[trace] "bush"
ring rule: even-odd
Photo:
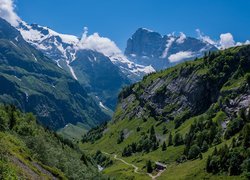
[[[201,152],[200,148],[198,147],[200,146],[195,145],[191,146],[191,147],[188,153],[188,159],[196,159],[199,155]]]

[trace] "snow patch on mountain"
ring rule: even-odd
[[[182,32],[180,32],[180,36],[179,37],[176,41],[176,43],[181,44],[185,41],[186,37],[186,35]]]
[[[69,64],[76,59],[77,51],[82,50],[92,50],[103,54],[110,59],[112,63],[119,67],[123,73],[130,77],[141,77],[145,74],[156,71],[150,66],[145,66],[137,64],[129,60],[117,46],[113,41],[106,37],[102,37],[97,33],[91,34],[93,35],[88,35],[88,29],[89,28],[85,27],[81,38],[76,37],[76,36],[58,33],[46,27],[41,26],[36,24],[29,25],[22,21],[18,27],[18,29],[26,41],[42,51],[51,58],[56,61],[57,65],[61,68],[60,61],[65,61],[67,66],[73,77],[77,80],[77,76],[75,74],[73,68]]]
[[[76,80],[78,80],[78,79],[75,73],[73,68],[69,65],[69,61],[65,61],[67,62],[67,65],[71,73],[72,77]]]
[[[164,50],[162,55],[161,58],[163,58],[163,59],[167,57],[168,55],[169,50],[173,43],[174,43],[175,39],[176,38],[172,36],[168,36],[169,38],[167,41],[166,45],[166,49]]]
[[[34,24],[33,27],[30,25],[29,25],[23,21],[22,20],[22,25],[19,29],[19,30],[26,41],[33,42],[43,42],[44,40],[49,38],[53,36],[57,36],[61,38],[64,43],[71,44],[76,44],[80,41],[79,40],[76,36],[71,35],[63,34],[58,33],[52,30],[47,27],[45,27],[38,25]],[[34,29],[35,26],[38,29]],[[41,31],[37,30],[40,29]]]

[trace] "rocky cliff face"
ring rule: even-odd
[[[143,28],[141,28],[136,31],[128,41],[127,46],[125,51],[125,55],[127,56],[135,62],[144,65],[152,65],[156,70],[161,70],[174,65],[177,63],[187,60],[193,59],[203,56],[205,52],[218,50],[217,48],[207,42],[194,38],[188,37],[182,32],[178,37],[172,34],[163,36],[159,33]]]
[[[225,51],[212,53],[212,54],[196,61],[183,63],[177,66],[161,72],[152,74],[146,77],[140,82],[124,90],[120,95],[120,101],[118,109],[121,109],[114,118],[115,120],[122,119],[142,118],[147,119],[151,117],[161,121],[167,121],[174,120],[178,127],[185,119],[202,113],[208,110],[212,105],[216,103],[227,112],[229,117],[235,116],[237,109],[248,108],[250,102],[249,97],[249,86],[245,79],[246,74],[250,71],[250,64],[249,60],[250,54],[250,46],[244,47],[237,47]]]

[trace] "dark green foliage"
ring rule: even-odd
[[[228,123],[226,131],[224,136],[226,140],[227,139],[228,139],[240,131],[244,125],[244,122],[242,118],[238,117],[232,120]]]
[[[133,91],[133,87],[135,86],[132,85],[130,86],[124,87],[120,93],[118,97],[120,99],[118,100],[124,99],[130,95]]]
[[[202,145],[201,148],[201,152],[205,152],[209,149],[208,142],[207,144],[206,140],[204,140]]]
[[[185,144],[184,155],[185,155],[189,157],[189,154],[193,154],[193,152],[190,152],[191,148],[190,150],[191,147],[195,147],[197,151],[198,148],[196,147],[199,147],[199,151],[201,152],[205,152],[208,150],[209,146],[215,144],[219,144],[221,141],[221,130],[218,125],[218,124],[214,122],[210,119],[213,117],[208,115],[204,117],[202,116],[198,118],[200,119],[195,120],[193,124],[192,124],[188,133],[186,134],[185,139]],[[194,157],[194,156],[191,157],[192,159],[198,157],[198,153],[197,156]]]
[[[152,126],[149,131],[149,134],[147,134],[143,135],[139,141],[140,142],[134,142],[130,144],[123,149],[122,156],[130,156],[134,153],[139,152],[145,152],[147,153],[151,151],[155,151],[159,147],[159,143],[156,137],[154,127]]]
[[[245,77],[248,84],[249,86],[250,84],[250,74],[247,74]]]
[[[249,175],[249,154],[250,137],[250,125],[246,124],[240,133],[238,137],[233,139],[230,146],[225,145],[221,148],[218,151],[216,147],[211,156],[209,156],[207,160],[206,167],[207,172],[210,172],[215,174],[221,171],[226,172],[230,175],[239,175],[243,173],[248,179]]]
[[[191,113],[190,114],[190,110],[186,110],[184,111],[176,117],[175,118],[174,120],[175,124],[175,128],[178,128],[185,120],[189,118]]]
[[[184,143],[183,140],[182,135],[180,133],[176,133],[174,137],[173,144],[174,142],[174,146],[178,146],[183,144]]]
[[[93,143],[98,140],[103,136],[103,132],[107,127],[107,122],[106,122],[102,124],[94,128],[93,128],[85,134],[82,140],[83,143],[88,142],[89,142]]]
[[[171,132],[169,133],[168,142],[168,146],[174,145],[173,144],[173,142],[172,137],[173,139]]]
[[[36,123],[35,117],[31,113],[24,114],[9,105],[4,107],[0,106],[0,119],[4,118],[7,126],[5,131],[0,130],[2,132],[2,136],[10,134],[14,137],[21,143],[24,144],[31,156],[26,158],[33,159],[43,165],[50,167],[56,168],[60,170],[64,173],[67,178],[72,179],[91,179],[99,176],[97,171],[93,164],[92,160],[88,157],[75,145],[71,142],[67,142],[67,140],[64,140],[56,134],[47,129],[45,129]],[[10,123],[14,113],[15,120],[12,126],[8,126]],[[0,155],[2,149],[0,147]],[[22,151],[18,152],[18,153],[22,154]],[[1,154],[0,156],[0,162],[1,160]],[[0,124],[2,126],[5,124]],[[1,171],[0,176],[1,178]]]
[[[9,126],[10,130],[12,130],[16,124],[16,120],[15,113],[16,109],[14,105],[10,105],[12,106],[9,106],[9,112],[8,110],[9,116]]]
[[[117,144],[119,144],[123,142],[124,138],[124,132],[122,130],[119,134],[117,141]]]
[[[194,159],[198,157],[201,153],[200,147],[198,145],[195,145],[191,146],[191,147],[188,154],[188,159]]]
[[[248,157],[247,159],[243,161],[242,168],[243,171],[245,176],[246,176],[247,180],[248,179],[250,178],[250,158]]]
[[[102,153],[102,152],[98,150],[94,156],[93,159],[95,159],[98,165],[99,165],[106,168],[107,167],[112,165],[113,163],[113,161],[109,158],[111,157],[108,157]]]
[[[162,145],[162,151],[166,151],[167,147],[165,141],[164,141]]]
[[[83,160],[83,162],[87,167],[88,165],[88,163],[87,156],[83,153],[80,159],[82,162]]]
[[[167,134],[168,132],[168,128],[167,130],[166,126],[163,126],[162,131],[163,134]]]
[[[148,173],[152,173],[153,171],[152,163],[149,159],[149,162],[148,160],[146,165],[147,171]]]

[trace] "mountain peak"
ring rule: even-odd
[[[153,68],[157,70],[161,70],[173,65],[173,63],[177,63],[181,61],[194,59],[194,58],[203,56],[204,52],[217,50],[217,48],[207,42],[203,42],[203,41],[195,38],[187,37],[182,31],[177,37],[174,33],[162,36],[160,33],[149,30],[145,28],[139,28],[132,36],[127,42],[127,46],[125,51],[125,55],[134,62],[146,66],[152,65]]]

